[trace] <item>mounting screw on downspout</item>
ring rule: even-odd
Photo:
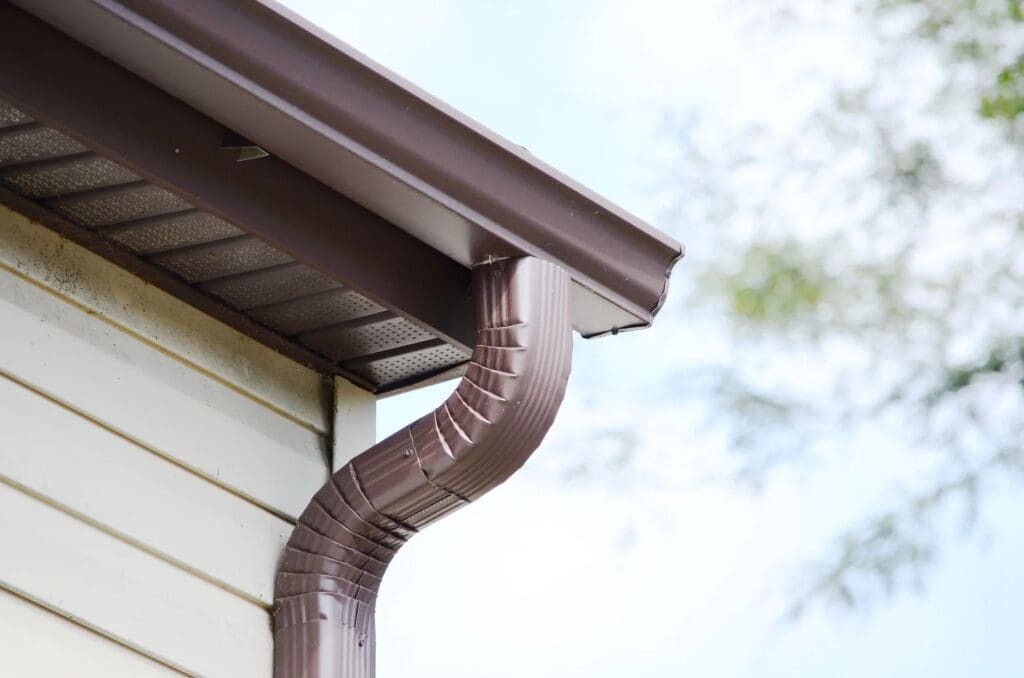
[[[373,678],[375,667],[374,605],[379,585],[391,558],[406,541],[424,527],[483,495],[517,471],[542,441],[562,401],[571,365],[572,337],[568,274],[556,265],[529,257],[489,261],[474,268],[472,278],[476,323],[476,344],[465,375],[449,398],[433,411],[352,459],[315,494],[290,537],[275,585],[275,678]]]

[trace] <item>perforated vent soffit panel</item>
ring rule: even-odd
[[[156,268],[322,360],[316,367],[331,366],[369,390],[384,392],[439,375],[457,374],[470,356],[463,346],[450,341],[295,259],[279,249],[142,178],[120,164],[107,160],[68,136],[39,123],[14,106],[0,100],[0,185],[58,218],[130,254],[144,266]]]

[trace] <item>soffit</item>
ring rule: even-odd
[[[466,351],[356,291],[299,262],[281,250],[148,181],[122,165],[102,157],[69,136],[40,123],[10,103],[0,100],[0,186],[71,226],[82,229],[137,258],[137,267],[151,267],[163,272],[320,359],[315,366],[328,367],[370,390],[382,393],[442,373],[457,371],[470,357]],[[297,354],[298,359],[309,363],[307,355]]]

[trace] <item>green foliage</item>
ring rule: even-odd
[[[918,140],[912,142],[905,148],[894,152],[892,179],[894,192],[906,194],[919,195],[922,191],[937,187],[941,182],[942,174],[941,163],[938,159],[933,148],[926,142]]]
[[[1010,20],[1016,22],[1024,22],[1024,3],[1019,0],[1006,0],[1007,4],[1007,9]]]
[[[917,18],[913,34],[943,49],[953,63],[966,63],[977,68],[982,76],[989,79],[987,90],[980,98],[979,113],[983,118],[1013,120],[1024,111],[1024,54],[1007,54],[1005,37],[1007,29],[1012,30],[1015,24],[1024,23],[1024,4],[1019,0],[877,0],[876,9],[882,14],[903,11],[912,13]]]
[[[989,94],[983,97],[979,113],[986,118],[1001,118],[1012,120],[1024,112],[1024,54],[1017,61],[999,72],[994,90]]]
[[[967,388],[983,378],[1020,371],[1024,364],[1024,342],[1017,340],[1014,344],[991,351],[986,359],[980,362],[950,369],[946,373],[945,378],[939,389],[932,394],[932,401],[937,400],[947,394],[955,393]],[[1018,384],[1024,387],[1024,381],[1018,380]]]
[[[756,323],[788,325],[816,309],[830,289],[829,279],[821,267],[821,262],[814,259],[795,241],[780,242],[758,242],[743,251],[738,268],[723,275],[709,272],[705,285],[717,287],[716,292],[726,297],[729,311],[737,317]]]
[[[758,486],[777,466],[772,460],[806,460],[813,450],[842,450],[848,431],[875,426],[887,416],[899,422],[907,452],[930,460],[930,475],[917,476],[903,497],[844,533],[811,575],[792,608],[796,616],[820,601],[852,608],[907,587],[919,587],[938,556],[938,519],[959,505],[969,526],[984,503],[984,491],[995,477],[1024,477],[1024,322],[1018,322],[1024,302],[1024,214],[1024,145],[1017,119],[1024,113],[1024,5],[1018,0],[870,0],[855,6],[875,49],[870,75],[858,83],[837,83],[832,96],[787,138],[764,144],[764,128],[736,142],[737,151],[698,152],[701,158],[718,155],[718,175],[701,165],[709,204],[730,205],[730,212],[707,213],[715,255],[698,277],[695,298],[724,313],[735,346],[725,388],[714,391],[720,408],[732,419],[733,445],[750,459],[739,479]],[[763,375],[766,362],[787,360],[827,377],[824,390],[803,392],[786,378],[772,380]],[[775,430],[800,431],[787,439],[774,434]],[[784,445],[802,445],[807,452],[799,455]],[[796,3],[783,2],[789,18]]]

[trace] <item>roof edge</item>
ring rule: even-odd
[[[574,324],[586,337],[649,324],[665,299],[669,272],[684,250],[676,241],[537,160],[521,148],[496,135],[278,5],[262,0],[211,0],[193,5],[169,0],[92,0],[74,4],[55,0],[15,0],[17,4],[86,43],[338,191],[350,197],[468,267],[492,257],[533,256],[557,263],[568,271],[578,289],[595,296],[575,312]]]

